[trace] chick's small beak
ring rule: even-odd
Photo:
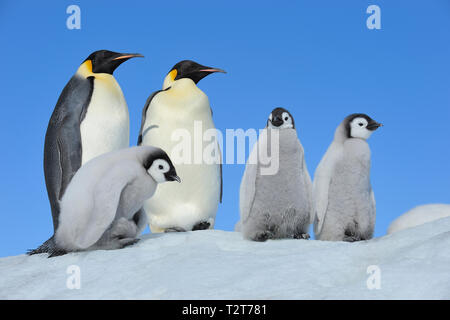
[[[378,129],[378,128],[383,126],[383,124],[376,122],[372,123],[367,126],[367,129],[371,130],[375,130]]]
[[[279,117],[274,117],[271,121],[271,122],[274,126],[278,127],[283,124],[283,120]]]
[[[178,181],[176,182],[181,183],[181,180],[179,176],[175,175],[173,176],[171,176],[172,181]]]

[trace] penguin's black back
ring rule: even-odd
[[[74,75],[64,88],[58,100],[49,122],[45,138],[44,151],[44,172],[47,191],[51,207],[54,229],[55,232],[58,226],[59,210],[59,201],[62,197],[66,188],[76,171],[81,167],[82,157],[82,149],[80,125],[83,120],[88,108],[92,95],[94,84],[94,77],[84,78],[78,75]]]

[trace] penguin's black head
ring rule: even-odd
[[[193,61],[189,60],[184,60],[177,63],[171,70],[168,75],[172,81],[178,80],[184,78],[188,78],[194,81],[195,85],[202,79],[208,75],[217,72],[226,73],[224,70],[201,65]]]
[[[150,176],[158,183],[162,183],[168,181],[176,181],[180,183],[181,179],[178,176],[175,168],[171,160],[166,153],[161,148],[148,156],[144,163],[144,167],[147,171]]]
[[[119,53],[106,50],[101,50],[91,53],[89,56],[84,62],[90,61],[93,73],[106,73],[112,75],[115,69],[121,64],[131,58],[138,57],[144,57],[140,54],[134,53],[133,54],[127,53]]]
[[[284,129],[285,128],[291,128],[295,129],[295,125],[294,120],[292,116],[289,111],[283,108],[275,108],[271,113],[267,122],[267,127],[270,128]]]
[[[348,115],[344,121],[347,135],[348,138],[359,138],[364,140],[368,139],[373,132],[377,129],[383,125],[375,121],[366,114],[358,113]]]

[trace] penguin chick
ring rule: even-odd
[[[147,223],[146,216],[142,210],[143,202],[154,194],[158,184],[168,181],[180,181],[172,162],[164,151],[158,148],[148,146],[124,149],[106,154],[93,159],[79,169],[68,186],[60,204],[61,209],[58,227],[55,234],[53,243],[48,250],[51,256],[59,255],[74,251],[101,249],[118,249],[137,242],[136,236],[138,236]]]
[[[152,94],[148,99],[142,113],[141,127],[138,139],[138,145],[150,145],[162,148],[171,154],[183,183],[178,185],[168,184],[161,186],[153,197],[145,202],[144,207],[149,219],[149,225],[152,232],[188,231],[192,230],[213,229],[217,210],[222,198],[222,169],[220,148],[216,138],[212,139],[210,145],[214,150],[206,153],[202,148],[195,147],[204,145],[203,137],[209,133],[214,132],[215,128],[208,96],[197,87],[198,82],[208,75],[219,72],[224,73],[221,69],[204,66],[189,60],[183,60],[172,67],[166,76],[163,83],[163,89]],[[180,141],[173,138],[179,136],[181,132],[189,137],[188,146],[180,152]],[[192,155],[187,159],[173,158],[181,154]]]
[[[236,226],[236,230],[241,230],[245,238],[256,241],[264,241],[268,239],[290,238],[303,239],[309,239],[308,230],[313,215],[312,202],[312,185],[304,157],[304,150],[297,136],[293,117],[286,109],[277,108],[272,111],[267,122],[267,126],[261,133],[257,143],[253,149],[246,165],[240,188],[240,213],[241,219]],[[277,173],[272,174],[263,174],[261,169],[264,165],[261,160],[261,150],[268,150],[266,154],[274,157],[278,156],[279,165]],[[279,148],[278,152],[272,148],[273,144],[268,141],[275,138],[274,131],[278,133],[279,141],[275,141]],[[258,159],[252,164],[250,159]]]
[[[316,239],[334,241],[355,241],[371,239],[374,231],[375,217],[376,212],[374,195],[370,181],[371,152],[367,140],[375,130],[383,126],[365,114],[358,113],[347,116],[335,131],[334,139],[320,163],[315,173],[313,189],[313,195],[315,210],[315,223],[314,230]]]

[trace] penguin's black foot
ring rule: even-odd
[[[27,250],[26,254],[31,256],[32,255],[44,253],[45,253],[49,252],[45,250],[40,247],[39,247],[35,249],[31,249]]]
[[[344,235],[343,241],[348,242],[355,242],[363,240],[359,237],[352,235],[350,236],[346,235],[345,237]]]
[[[296,239],[301,239],[306,240],[310,239],[310,235],[307,233],[297,233],[299,234],[294,234],[293,238]]]
[[[344,234],[344,236],[343,241],[348,242],[352,242],[361,241],[361,237],[356,235],[354,231],[352,230],[347,229]]]
[[[209,229],[210,225],[210,223],[205,221],[202,221],[193,226],[192,231],[203,230]]]
[[[66,250],[56,248],[51,250],[50,249],[48,258],[51,258],[64,255],[68,253]]]
[[[165,229],[164,233],[165,231],[165,233],[176,232],[185,232],[187,231],[183,228],[179,227],[172,227]]]
[[[273,238],[273,234],[271,231],[267,231],[267,230],[265,231],[261,231],[256,233],[251,239],[251,240],[259,242],[263,242],[269,239],[271,239]]]
[[[53,235],[51,238],[46,241],[36,249],[31,249],[27,250],[26,254],[29,255],[39,254],[44,253],[50,253],[53,249],[55,246],[53,240]]]
[[[141,240],[137,238],[124,238],[119,240],[119,245],[120,243],[121,248],[124,248],[135,244]]]

